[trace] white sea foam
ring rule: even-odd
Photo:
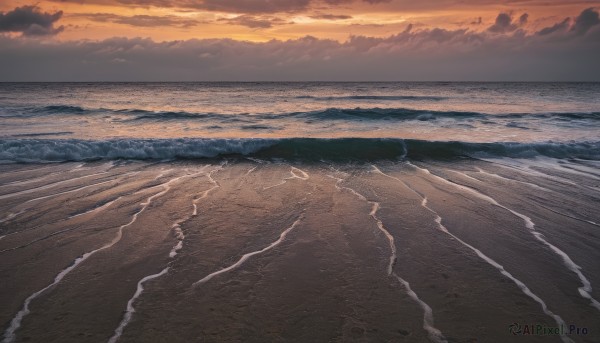
[[[201,196],[197,198],[192,201],[193,209],[192,216],[196,216],[198,214],[197,207],[198,202],[203,199],[207,197],[211,192],[217,188],[221,187],[220,186],[218,182],[212,178],[212,174],[222,169],[223,165],[222,165],[215,169],[214,169],[208,173],[206,175],[209,180],[213,185],[214,186],[202,192]]]
[[[66,191],[55,193],[48,195],[35,198],[28,200],[24,203],[29,203],[62,195],[77,192],[93,187],[117,181],[119,179],[112,179],[105,181],[91,184],[74,189]],[[140,172],[128,172],[130,173],[123,174],[120,179],[122,180],[125,177],[138,174]]]
[[[580,171],[587,172],[593,174],[597,176],[600,176],[600,170],[598,169],[600,165],[597,161],[589,160],[571,159],[571,160],[567,162],[563,162],[566,164],[570,167]],[[596,166],[592,167],[591,168],[590,164]]]
[[[222,165],[217,168],[212,170],[208,173],[206,175],[214,186],[211,188],[203,192],[202,197],[192,200],[193,208],[193,212],[188,216],[175,221],[172,227],[177,243],[173,247],[169,253],[169,258],[175,258],[178,253],[183,247],[183,243],[185,239],[185,235],[180,225],[197,214],[197,207],[196,205],[199,200],[204,198],[214,189],[221,186],[212,178],[212,174],[219,170],[224,166]],[[120,337],[125,328],[131,320],[135,311],[133,304],[136,299],[140,297],[144,289],[142,286],[145,281],[157,278],[167,273],[170,267],[168,266],[159,273],[147,276],[139,281],[137,290],[133,296],[128,302],[125,315],[119,326],[115,331],[115,333],[109,342],[110,343],[116,342]],[[200,169],[203,171],[207,166],[204,166]]]
[[[286,179],[285,179],[280,182],[276,184],[269,186],[263,188],[263,190],[265,190],[280,186],[286,183]]]
[[[7,175],[20,174],[34,171],[39,173],[41,171],[48,169],[56,168],[56,164],[52,162],[49,166],[41,167],[37,166],[34,168],[29,168],[18,170],[9,171],[3,172],[3,176]],[[80,166],[77,168],[81,168]]]
[[[423,197],[422,206],[427,209],[436,216],[435,220],[438,225],[440,230],[446,233],[460,243],[474,252],[482,259],[489,264],[497,269],[503,275],[512,281],[520,288],[522,292],[528,296],[540,305],[544,313],[554,319],[557,325],[566,327],[566,324],[560,316],[550,311],[544,301],[530,290],[523,282],[514,277],[514,276],[504,269],[504,267],[483,253],[478,249],[467,243],[447,230],[447,229],[442,223],[442,218],[433,210],[427,206],[427,198]],[[562,334],[561,337],[562,341],[566,343],[574,343],[571,339]]]
[[[21,211],[14,213],[9,213],[2,219],[0,219],[0,223],[3,223],[11,220],[16,217],[25,212],[25,210],[21,210]]]
[[[276,184],[262,188],[265,190],[283,185],[284,184],[289,180],[294,179],[299,179],[305,181],[309,179],[309,174],[302,170],[298,168],[292,166],[290,170],[290,172],[291,176],[285,178],[280,182]]]
[[[9,187],[19,186],[37,182],[40,182],[59,174],[64,174],[65,172],[66,171],[58,171],[60,172],[55,172],[49,173],[39,177],[36,177],[31,179],[15,181],[1,185],[0,184],[0,188]],[[71,170],[67,171],[66,172],[71,172],[69,171]]]
[[[119,197],[103,205],[81,213],[74,215],[60,221],[64,221],[82,216],[90,214],[97,214],[105,210],[125,196],[119,196]],[[66,232],[72,231],[78,228],[73,228],[57,231],[43,237],[38,238],[26,244],[19,246],[7,249],[1,250],[0,253],[14,250],[26,247],[32,244],[46,239],[53,236]],[[44,225],[41,225],[30,229],[14,232],[10,234],[18,234],[33,230]],[[14,214],[11,218],[6,219],[11,219],[22,213],[26,212],[26,210],[23,210],[18,213]],[[148,189],[142,189],[132,194],[135,195]],[[95,184],[82,187],[85,188],[97,185],[98,184]],[[156,186],[150,187],[150,189],[162,186],[158,185]],[[72,190],[74,191],[82,190],[80,189]],[[65,194],[63,192],[59,194]],[[73,192],[70,191],[66,193]]]
[[[556,193],[556,192],[552,190],[538,185],[533,183],[504,177],[500,175],[493,173],[488,172],[483,170],[479,168],[475,168],[479,171],[477,172],[494,177],[503,180],[510,182],[513,182],[530,186],[539,190],[547,192],[551,192]]]
[[[251,161],[255,162],[259,164],[269,164],[270,162],[256,158],[251,157],[247,157],[245,158]]]
[[[42,237],[40,237],[29,242],[25,244],[18,246],[1,250],[0,249],[0,253],[3,253],[27,247],[37,242],[42,241],[54,236],[58,235],[62,233],[73,231],[77,229],[77,227],[72,227],[74,228],[70,228],[57,231],[51,233]],[[17,233],[19,232],[14,232]]]
[[[521,161],[516,163],[503,160],[493,159],[488,159],[480,158],[481,160],[496,164],[512,169],[519,171],[526,174],[538,176],[548,180],[551,180],[559,183],[566,184],[579,188],[583,188],[588,189],[594,191],[599,191],[599,189],[580,184],[563,177],[542,172],[531,167],[535,167],[535,164],[531,165],[526,163],[525,161]]]
[[[374,165],[375,171],[385,176],[400,182],[416,194],[422,199],[421,206],[431,212],[435,217],[435,221],[438,225],[439,230],[449,235],[460,243],[474,252],[482,259],[489,264],[497,269],[500,273],[508,278],[516,284],[521,290],[525,294],[535,301],[541,306],[544,313],[553,318],[558,325],[566,326],[564,320],[559,316],[550,311],[544,301],[538,296],[533,293],[526,285],[504,269],[504,267],[474,247],[453,234],[442,224],[442,218],[432,209],[427,204],[427,198],[423,195],[415,190],[402,180],[398,178],[384,173]],[[562,341],[566,343],[574,343],[571,339],[562,334],[561,337]],[[427,174],[432,175],[428,170],[421,168],[415,166],[415,167],[425,171]]]
[[[161,170],[161,172],[153,179],[156,180],[162,177],[172,171],[174,169],[168,169],[166,170]]]
[[[246,176],[250,174],[255,170],[256,170],[258,166],[254,166],[245,173],[244,176]]]
[[[388,275],[391,275],[393,271],[393,267],[395,263],[396,259],[396,249],[393,236],[387,230],[384,226],[381,220],[377,217],[377,213],[380,207],[380,203],[372,201],[368,202],[373,206],[369,214],[375,221],[378,228],[384,234],[388,241],[390,250],[390,255],[387,270]]]
[[[579,170],[577,167],[572,165],[567,162],[561,160],[549,159],[537,159],[536,162],[541,165],[546,166],[552,169],[557,169],[569,174],[572,174],[594,179],[596,180],[600,180],[600,177],[596,174],[592,172]]]
[[[135,300],[141,295],[144,289],[144,283],[148,281],[159,277],[165,274],[170,270],[168,266],[158,273],[147,276],[141,279],[137,284],[137,288],[135,293],[133,297],[129,300],[127,304],[127,308],[123,318],[119,325],[115,331],[113,336],[109,339],[108,343],[116,343],[122,334],[124,329],[130,322],[135,311],[134,304]]]
[[[504,180],[510,182],[515,182],[521,184],[525,184],[542,191],[554,193],[558,193],[556,191],[542,187],[538,185],[531,183],[504,177],[497,174],[491,173],[483,170],[477,167],[478,172],[487,175]],[[586,219],[579,218],[575,216],[561,212],[544,205],[538,202],[537,205],[546,209],[552,212],[563,216],[590,224],[596,226],[600,226],[600,224],[594,222]]]
[[[336,180],[335,187],[340,191],[347,190],[361,200],[365,201],[372,206],[369,216],[375,221],[378,228],[386,237],[391,251],[387,268],[387,275],[392,276],[402,284],[410,298],[418,304],[422,308],[424,313],[423,322],[423,328],[428,334],[429,339],[435,343],[443,343],[447,342],[440,330],[434,327],[434,322],[433,311],[429,305],[419,298],[417,294],[411,289],[409,282],[402,278],[393,271],[393,267],[396,260],[396,248],[393,237],[385,227],[383,223],[377,215],[380,205],[378,202],[370,201],[365,197],[351,188],[339,185],[345,180],[331,175],[327,176]]]
[[[108,172],[99,172],[101,173],[96,173],[79,177],[61,181],[56,182],[42,186],[29,189],[11,193],[0,195],[0,200],[1,200],[13,197],[32,193],[48,189],[62,185],[80,180],[94,176],[102,175]]]
[[[56,193],[31,199],[26,201],[25,203],[29,203],[54,197],[66,194],[68,194],[76,192],[90,188],[102,185],[116,181],[115,179],[105,181],[91,184],[74,189],[67,191]]]
[[[181,229],[181,223],[182,223],[187,220],[186,219],[182,219],[175,222],[172,227],[173,228],[173,232],[177,241],[177,244],[175,244],[169,253],[169,258],[173,258],[178,255],[177,254],[183,247],[183,240],[185,239],[185,235]]]
[[[522,219],[525,225],[531,232],[533,237],[545,245],[562,259],[564,265],[571,271],[576,274],[583,286],[578,288],[579,294],[584,298],[590,301],[591,305],[600,311],[600,302],[593,298],[590,293],[592,289],[590,281],[585,277],[581,271],[581,267],[574,262],[566,253],[554,245],[547,241],[544,235],[535,229],[535,224],[530,217],[516,211],[498,203],[495,199],[467,186],[461,185],[431,173],[429,170],[414,165],[409,162],[406,162],[410,165],[445,183],[449,184],[461,190],[469,193],[509,212],[515,216]],[[462,174],[464,173],[458,172],[456,172]]]
[[[286,238],[287,234],[291,231],[302,221],[303,215],[300,215],[293,224],[282,232],[277,240],[273,242],[265,248],[245,254],[235,263],[229,266],[218,271],[212,273],[197,281],[193,283],[193,287],[196,287],[208,281],[214,277],[232,270],[238,267],[251,257],[265,252],[277,246]]]
[[[69,215],[69,219],[87,215],[89,214],[96,213],[103,211],[122,198],[122,196],[120,196],[102,205],[81,213],[70,216]]]
[[[145,202],[141,203],[142,207],[137,212],[133,214],[132,218],[128,223],[121,225],[112,241],[99,248],[86,253],[74,260],[70,266],[60,272],[55,278],[53,282],[42,289],[29,296],[25,301],[23,307],[12,320],[9,328],[5,331],[4,336],[3,343],[13,342],[16,338],[15,333],[21,325],[22,319],[30,313],[29,305],[33,300],[46,291],[56,285],[67,275],[80,264],[98,252],[108,249],[118,243],[121,239],[123,234],[123,230],[136,222],[139,215],[144,212],[153,200],[165,194],[171,189],[171,185],[183,178],[190,177],[198,174],[189,174],[177,177],[176,177],[162,184],[163,190],[147,198]]]
[[[92,251],[81,256],[74,260],[72,264],[68,267],[57,274],[53,282],[47,286],[29,296],[25,301],[23,307],[16,315],[12,320],[10,325],[8,329],[4,333],[3,343],[7,343],[14,342],[16,338],[15,333],[19,328],[24,317],[28,315],[30,312],[29,306],[32,301],[47,290],[53,286],[57,284],[68,274],[74,269],[82,262],[86,260],[95,251]]]
[[[177,240],[177,244],[172,248],[169,254],[169,258],[174,258],[177,254],[179,250],[181,250],[183,246],[183,242],[185,238],[185,236],[181,228],[179,223],[175,223],[173,226],[174,233]]]
[[[303,180],[308,180],[309,178],[309,174],[302,170],[296,167],[293,167],[292,165],[290,173],[292,174],[292,178],[297,178]]]
[[[546,209],[552,212],[562,216],[576,220],[587,223],[591,225],[600,227],[600,224],[596,223],[596,222],[585,219],[580,218],[569,214],[558,211],[542,204],[537,203],[537,205]]]
[[[416,302],[420,305],[424,312],[424,321],[423,328],[427,331],[429,339],[433,342],[440,343],[447,342],[440,330],[434,327],[434,323],[433,312],[430,306],[418,297],[418,296],[411,288],[409,283],[394,273],[395,278],[403,285],[406,289],[407,294]]]

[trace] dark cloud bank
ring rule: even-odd
[[[223,39],[160,42],[139,38],[114,38],[101,41],[72,41],[68,42],[42,41],[38,39],[0,37],[0,81],[186,81],[221,80],[225,81],[266,80],[329,80],[334,81],[393,80],[568,81],[600,81],[598,58],[600,54],[600,22],[597,10],[589,8],[583,11],[578,17],[562,21],[536,32],[526,32],[520,27],[528,21],[526,14],[516,17],[501,13],[493,25],[481,33],[465,29],[453,30],[438,29],[414,30],[409,26],[404,32],[384,38],[355,36],[344,42],[309,37],[293,40],[255,43]]]
[[[58,21],[63,15],[62,11],[57,12],[52,14],[40,11],[40,9],[33,5],[31,6],[26,6],[18,7],[11,11],[4,13],[0,13],[0,32],[15,32],[20,33],[25,36],[34,36],[53,35],[60,32],[65,28],[62,26],[55,28],[54,23]]]
[[[87,0],[84,2],[106,5],[121,5],[146,7],[150,6],[180,8],[193,9],[254,15],[261,14],[268,14],[288,12],[297,12],[305,10],[312,6],[328,6],[347,5],[352,3],[363,2],[373,5],[390,2],[392,0]],[[83,0],[50,0],[52,1],[64,3],[64,2],[81,3]]]

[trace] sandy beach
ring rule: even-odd
[[[0,314],[5,341],[68,342],[142,342],[305,342],[310,341],[497,342],[521,339],[528,342],[592,342],[600,340],[599,292],[595,286],[600,284],[598,190],[600,176],[595,162],[546,160],[473,160],[353,163],[303,162],[229,158],[189,162],[99,162],[32,165],[1,165],[0,184],[0,237]],[[512,323],[587,328],[588,334],[515,337],[508,330]]]

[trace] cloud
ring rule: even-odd
[[[384,3],[390,3],[394,0],[48,0],[61,3],[79,3],[94,4],[116,6],[124,6],[145,7],[152,6],[166,8],[191,9],[242,14],[251,14],[255,15],[260,14],[287,13],[301,12],[312,7],[347,5],[354,3],[363,3],[374,5]]]
[[[505,33],[512,32],[516,30],[527,23],[528,18],[529,14],[525,13],[521,15],[516,23],[514,23],[511,14],[505,13],[500,13],[496,18],[495,23],[487,29],[489,32],[498,33]]]
[[[331,21],[338,20],[343,20],[352,19],[353,17],[349,15],[342,15],[324,14],[320,14],[318,15],[314,15],[309,17],[314,19],[329,20],[333,20]]]
[[[230,24],[237,25],[245,26],[250,28],[261,29],[270,28],[274,25],[282,25],[288,23],[284,20],[279,18],[259,16],[245,15],[241,15],[233,18],[221,18],[217,20],[219,21],[226,22]]]
[[[341,4],[345,4],[353,2],[355,2],[355,0],[324,0],[325,3],[337,5]],[[393,0],[362,0],[362,1],[370,4],[387,3],[391,2]]]
[[[473,25],[481,25],[482,23],[482,17],[478,17],[476,20],[471,22],[470,24]]]
[[[581,14],[577,17],[573,26],[570,30],[579,35],[582,35],[589,31],[593,26],[600,24],[599,13],[593,8],[588,8],[581,12]]]
[[[527,23],[529,15],[526,12],[519,17],[519,26],[523,26]]]
[[[269,0],[205,0],[201,3],[197,5],[198,8],[214,11],[241,13],[265,13],[288,12],[302,10],[308,7],[310,0],[281,0],[277,1]]]
[[[84,18],[92,21],[101,22],[107,22],[140,27],[157,27],[161,26],[182,27],[192,27],[204,23],[204,22],[192,19],[184,18],[170,15],[166,16],[138,15],[130,16],[124,16],[107,13],[90,13],[88,14],[79,14],[69,15],[72,17]]]
[[[274,40],[258,43],[228,39],[213,39],[160,42],[139,38],[113,38],[101,41],[46,41],[21,39],[7,36],[0,37],[0,81],[181,81],[324,80],[340,81],[361,80],[463,80],[486,81],[495,80],[518,81],[599,81],[600,74],[596,58],[600,53],[600,41],[598,32],[589,27],[586,34],[576,34],[576,29],[554,30],[552,34],[530,33],[523,31],[519,34],[485,31],[481,32],[464,29],[451,30],[439,28],[420,30],[409,24],[405,31],[385,37],[353,36],[344,42],[307,36],[299,39],[287,40]]]
[[[0,13],[0,32],[19,32],[25,36],[32,36],[53,35],[60,32],[64,29],[63,25],[55,29],[54,25],[62,16],[64,12],[60,11],[51,14],[46,12],[42,12],[39,8],[34,5],[31,6],[26,6],[18,7],[11,11],[4,13]]]
[[[556,32],[566,32],[570,25],[570,18],[565,18],[562,22],[558,23],[555,24],[549,27],[544,28],[537,32],[538,35],[548,35],[552,34]]]
[[[587,8],[580,13],[572,23],[571,18],[565,18],[563,21],[542,29],[535,34],[542,36],[557,34],[561,34],[564,35],[567,31],[571,34],[577,36],[582,36],[596,28],[600,28],[600,16],[597,10],[593,8]],[[600,36],[599,32],[597,36]]]
[[[287,12],[295,12],[305,10],[311,5],[317,4],[322,1],[330,5],[335,5],[346,4],[360,1],[371,4],[386,3],[392,0],[275,0],[204,0],[197,5],[198,8],[215,11],[251,14]]]

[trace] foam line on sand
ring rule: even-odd
[[[69,216],[68,219],[74,218],[87,215],[89,214],[101,212],[109,207],[114,203],[118,201],[123,197],[121,196],[118,197],[100,206],[94,208],[87,211]]]
[[[406,183],[400,179],[382,172],[379,168],[373,166],[375,171],[387,177],[398,181],[416,194],[422,199],[421,206],[433,214],[439,230],[449,235],[461,244],[473,251],[476,255],[499,271],[503,275],[515,283],[524,294],[528,296],[540,305],[545,314],[553,318],[558,325],[566,326],[564,320],[558,315],[549,310],[544,301],[530,290],[526,285],[504,269],[504,267],[486,255],[478,249],[467,243],[449,231],[442,223],[442,217],[427,205],[428,202],[426,197],[411,187]],[[561,336],[562,341],[566,343],[573,343],[572,340],[564,335]]]
[[[235,263],[229,266],[218,271],[212,273],[197,281],[193,283],[193,287],[196,287],[202,284],[207,282],[214,277],[232,270],[242,265],[246,261],[253,256],[263,253],[277,246],[286,238],[287,234],[291,231],[302,221],[303,215],[300,215],[294,222],[291,226],[285,229],[280,235],[278,239],[270,244],[266,247],[262,249],[245,254]]]
[[[447,342],[441,331],[434,326],[434,319],[433,312],[430,306],[421,299],[419,297],[411,288],[409,282],[402,278],[393,271],[393,267],[396,260],[396,249],[393,237],[385,227],[382,221],[377,215],[377,213],[380,207],[380,203],[368,200],[366,197],[349,187],[341,186],[341,183],[345,180],[331,175],[327,176],[336,180],[335,186],[339,191],[346,190],[361,200],[365,201],[372,206],[369,216],[375,221],[378,228],[386,237],[391,251],[387,268],[387,275],[392,276],[406,288],[407,295],[421,307],[423,311],[423,329],[427,332],[429,340],[435,343],[443,343]]]
[[[11,193],[0,195],[0,200],[1,200],[17,196],[24,195],[53,188],[65,184],[70,183],[87,178],[95,176],[102,175],[109,172],[104,172],[96,173],[87,175],[66,180],[56,182],[41,186]]]
[[[283,185],[288,181],[286,180],[296,179],[294,178],[299,179],[305,181],[309,179],[309,174],[306,172],[298,168],[292,166],[290,170],[290,172],[291,176],[289,177],[284,178],[280,183],[266,187],[262,189],[265,190]]]
[[[192,216],[196,216],[198,214],[197,205],[199,201],[205,198],[215,189],[220,187],[220,185],[217,181],[213,179],[212,174],[222,169],[223,166],[219,166],[219,167],[212,170],[208,173],[206,175],[208,179],[213,185],[214,186],[206,190],[202,193],[200,197],[197,198],[192,201],[193,209]]]
[[[16,337],[15,332],[20,328],[23,318],[30,313],[29,304],[35,299],[57,284],[67,275],[82,263],[95,254],[111,247],[118,243],[121,239],[123,234],[123,230],[136,222],[139,215],[146,210],[153,200],[165,194],[171,189],[171,185],[183,178],[193,176],[197,174],[187,174],[182,176],[176,177],[162,184],[151,188],[162,186],[163,190],[150,196],[141,204],[142,206],[137,212],[133,214],[132,218],[128,223],[121,225],[112,241],[94,250],[85,253],[73,261],[70,266],[64,269],[58,273],[53,282],[45,287],[29,296],[25,301],[21,310],[15,316],[12,320],[10,325],[4,334],[3,343],[15,342]]]
[[[28,200],[24,203],[28,203],[37,201],[50,198],[53,197],[76,192],[89,188],[105,184],[112,182],[119,181],[116,179],[112,179],[105,181],[91,184],[74,189],[67,191],[52,194]],[[132,172],[134,173],[128,173],[123,175],[123,176],[127,176],[133,174],[137,174],[137,172]]]
[[[1,185],[0,184],[0,188],[7,187],[11,187],[29,184],[31,183],[40,182],[47,179],[59,174],[62,174],[72,172],[80,168],[85,164],[81,164],[79,165],[74,167],[74,168],[64,171],[53,172],[46,174],[42,176],[36,177],[30,179],[14,181]]]
[[[529,185],[539,190],[554,193],[559,193],[557,192],[540,186],[532,183],[513,179],[501,176],[497,174],[488,172],[481,169],[477,168],[478,172],[482,174],[487,175],[503,180],[511,182],[515,182],[521,184]],[[596,226],[600,226],[600,224],[596,223],[596,222],[581,218],[565,213],[558,211],[540,203],[536,202],[537,205],[559,215],[590,224]]]
[[[446,179],[432,173],[428,170],[414,165],[407,162],[412,166],[439,180],[486,201],[511,213],[515,216],[523,220],[526,228],[531,232],[534,238],[548,247],[553,252],[561,258],[565,267],[577,275],[582,284],[578,289],[579,294],[584,298],[590,301],[591,306],[600,311],[600,303],[590,294],[592,291],[592,287],[590,282],[581,271],[581,267],[572,260],[569,255],[548,241],[543,234],[536,230],[535,225],[531,218],[523,214],[505,206],[499,203],[493,198],[480,192],[476,189],[459,184]],[[457,171],[453,171],[461,175],[465,175],[464,173]]]
[[[173,259],[183,247],[183,243],[185,239],[185,235],[181,227],[182,224],[197,214],[197,207],[196,205],[199,200],[205,198],[214,189],[221,186],[212,178],[212,174],[217,171],[222,169],[223,165],[222,165],[217,168],[212,170],[208,173],[206,175],[214,186],[211,188],[203,192],[201,197],[192,200],[193,208],[193,212],[188,216],[177,220],[173,223],[172,227],[177,243],[173,247],[169,253],[169,258]],[[114,334],[109,341],[109,343],[114,343],[118,341],[124,330],[131,320],[135,311],[134,303],[142,294],[144,290],[143,284],[148,281],[159,277],[168,273],[171,262],[168,265],[160,273],[149,275],[141,279],[138,283],[137,290],[127,304],[124,316],[119,326],[115,330]],[[203,170],[208,166],[205,166],[200,169]]]
[[[506,161],[501,162],[495,159],[490,159],[480,158],[480,160],[495,164],[524,173],[530,175],[534,175],[550,180],[563,184],[567,184],[579,188],[584,188],[589,190],[598,191],[598,189],[577,183],[563,177],[552,175],[533,169],[531,168],[533,167],[524,163],[510,163]]]
[[[148,281],[159,277],[167,273],[170,267],[167,267],[158,273],[147,276],[143,278],[137,283],[137,287],[136,291],[133,296],[128,302],[126,311],[122,320],[112,336],[107,343],[116,343],[122,334],[124,329],[130,322],[135,311],[135,309],[133,305],[135,301],[142,293],[144,289],[144,283]]]

